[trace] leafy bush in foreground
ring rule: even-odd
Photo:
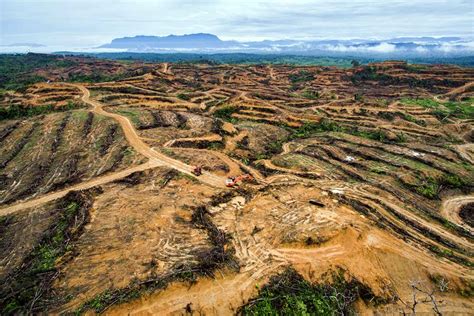
[[[375,298],[371,290],[356,280],[348,282],[344,279],[343,270],[333,273],[331,282],[326,284],[318,285],[311,284],[307,281],[293,269],[289,268],[284,272],[271,278],[269,283],[259,291],[259,295],[240,308],[239,312],[243,315],[350,315],[355,313],[351,305],[359,298],[367,300]]]

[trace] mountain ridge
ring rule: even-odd
[[[113,39],[110,43],[102,45],[98,48],[117,49],[124,49],[130,52],[200,52],[205,53],[222,52],[277,53],[322,54],[328,53],[333,54],[382,54],[418,56],[427,55],[433,56],[452,55],[456,56],[474,54],[474,42],[453,36],[439,37],[402,37],[382,40],[372,39],[335,39],[301,40],[288,39],[253,41],[222,40],[218,36],[208,33],[194,33],[196,34],[173,35],[164,36],[140,35]]]

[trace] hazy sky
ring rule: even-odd
[[[213,33],[224,39],[250,40],[292,38],[298,39],[317,38],[386,38],[402,36],[432,36],[455,35],[474,37],[474,0],[314,0],[295,0],[291,1],[275,0],[253,1],[243,0],[111,0],[0,0],[0,45],[22,42],[31,42],[49,45],[84,46],[103,44],[117,37],[140,35],[161,35],[203,32]]]

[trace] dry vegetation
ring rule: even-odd
[[[76,58],[70,68],[34,70],[52,82],[32,84],[24,91],[3,91],[0,101],[4,113],[19,104],[30,112],[0,121],[0,280],[0,306],[3,314],[53,312],[92,312],[114,314],[180,314],[198,312],[209,314],[271,314],[277,310],[303,313],[369,313],[392,314],[421,312],[452,315],[469,314],[473,309],[474,276],[473,272],[474,138],[474,69],[447,66],[417,66],[394,61],[347,69],[322,67],[159,64],[136,65]],[[116,81],[71,83],[61,82],[73,73],[99,73],[105,69],[121,69],[127,78],[111,78]],[[250,173],[256,180],[231,189],[224,187],[226,177]],[[202,166],[204,175],[196,177],[191,172],[194,165]],[[30,109],[50,104],[47,113],[37,113]]]

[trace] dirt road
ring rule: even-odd
[[[442,206],[440,210],[441,215],[452,222],[462,227],[474,234],[474,230],[470,226],[465,223],[459,215],[462,206],[470,203],[474,203],[474,195],[470,195],[466,196],[459,196],[453,197],[443,201]]]
[[[168,63],[163,63],[163,67],[162,72],[166,74],[170,74],[169,68],[170,68]]]
[[[51,201],[61,198],[71,191],[83,190],[114,181],[127,176],[136,171],[141,171],[159,166],[166,166],[177,170],[193,177],[201,182],[214,187],[226,188],[225,183],[226,178],[205,171],[201,176],[197,177],[192,173],[193,167],[182,162],[171,158],[154,150],[145,143],[139,136],[135,130],[129,119],[118,114],[106,112],[100,102],[90,99],[90,91],[82,85],[78,84],[66,84],[78,88],[83,94],[82,101],[92,106],[92,111],[97,114],[112,118],[119,123],[129,144],[139,153],[150,160],[146,163],[132,168],[117,172],[112,173],[106,176],[93,179],[70,187],[59,191],[53,192],[31,200],[17,203],[0,209],[0,216],[10,214],[28,208],[38,206]]]
[[[158,160],[150,160],[149,162],[121,171],[112,173],[102,177],[98,177],[91,180],[80,183],[59,191],[44,195],[38,198],[23,202],[20,202],[0,209],[0,216],[2,216],[17,212],[25,209],[38,206],[63,197],[68,193],[72,191],[76,191],[88,189],[96,186],[105,184],[125,177],[137,171],[142,171],[163,165]]]
[[[140,137],[135,130],[129,119],[121,115],[114,113],[109,113],[103,109],[103,104],[97,101],[90,99],[90,91],[82,85],[78,84],[69,84],[80,89],[83,94],[82,101],[92,106],[95,113],[112,118],[117,121],[120,125],[128,142],[137,152],[150,159],[150,160],[177,170],[194,177],[193,172],[192,174],[193,167],[182,162],[171,158],[154,150],[145,143]],[[207,172],[203,172],[202,176],[196,177],[199,181],[212,186],[225,188],[225,177],[221,177]]]

